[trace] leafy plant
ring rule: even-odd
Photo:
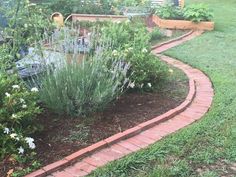
[[[172,4],[166,4],[164,5],[158,6],[155,12],[155,14],[159,16],[160,18],[167,19],[174,19],[179,20],[184,19],[183,14],[183,12],[180,7],[177,7]]]
[[[150,34],[150,41],[154,41],[160,39],[164,36],[161,32],[159,28],[155,27],[151,33]]]
[[[209,21],[211,21],[213,17],[213,13],[209,8],[208,6],[202,3],[198,3],[200,4],[194,4],[190,5],[185,8],[184,9],[184,18],[188,20],[190,20],[194,22]]]
[[[133,22],[135,21],[130,22],[126,22],[116,23],[117,24],[110,23],[110,25],[103,27],[101,31],[101,40],[106,40],[108,39],[112,41],[112,48],[113,50],[111,54],[116,57],[121,57],[125,59],[125,61],[130,62],[131,65],[129,73],[133,73],[130,77],[131,81],[133,82],[132,86],[137,89],[149,91],[157,85],[158,85],[159,81],[165,77],[166,67],[155,57],[151,54],[150,45],[149,40],[150,42],[150,37],[144,24],[140,22]]]
[[[14,60],[14,58],[11,54],[10,56],[10,50],[7,45],[4,44],[0,46],[0,70],[2,71],[7,69],[11,67]]]
[[[212,12],[208,7],[208,6],[202,3],[198,3],[200,4],[194,4],[187,6],[183,9],[180,8],[171,4],[167,4],[162,6],[160,6],[157,8],[155,14],[164,19],[173,19],[180,20],[184,19],[186,20],[190,20],[194,22],[207,21],[211,21],[213,17],[213,13]]]
[[[102,0],[98,1],[88,0],[85,1],[81,0],[69,0],[71,1],[65,0],[48,0],[48,1],[40,3],[42,5],[45,7],[50,9],[52,13],[53,12],[60,12],[65,16],[67,16],[73,13],[86,14],[114,14],[113,10],[112,9],[112,2],[111,2],[108,0]]]
[[[34,149],[35,147],[34,143],[32,138],[26,137],[38,130],[38,126],[34,124],[34,120],[36,115],[40,113],[40,109],[36,106],[37,96],[37,89],[35,88],[30,91],[27,90],[22,83],[18,80],[16,76],[9,76],[3,73],[0,73],[0,142],[1,146],[0,151],[0,159],[4,158],[7,155],[18,154],[23,154],[28,149]]]
[[[148,5],[149,4],[149,0],[114,0],[114,4],[117,6],[138,6],[143,5],[141,6]]]
[[[34,43],[42,39],[42,37],[45,31],[49,31],[53,29],[53,27],[43,9],[39,7],[35,4],[31,3],[27,0],[18,0],[16,1],[12,0],[7,1],[3,4],[5,5],[0,7],[0,13],[4,14],[7,20],[8,24],[7,28],[2,29],[4,34],[8,39],[6,44],[9,52],[12,57],[17,60],[23,56],[27,54],[27,48]]]

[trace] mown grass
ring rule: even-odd
[[[130,155],[120,160],[109,164],[104,168],[97,170],[89,176],[105,177],[112,176],[123,177],[130,176],[164,177],[181,176],[185,177],[194,176],[199,176],[212,177],[224,175],[236,175],[236,172],[229,169],[236,161],[236,69],[236,20],[235,16],[236,8],[236,0],[229,0],[225,1],[219,0],[188,0],[187,3],[200,2],[208,3],[213,10],[215,14],[216,29],[212,32],[207,32],[201,36],[182,45],[168,51],[164,54],[171,56],[202,70],[209,76],[214,85],[215,95],[212,107],[208,113],[198,122],[160,141],[146,149]]]

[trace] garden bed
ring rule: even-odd
[[[195,23],[191,21],[181,20],[172,20],[162,19],[159,17],[155,15],[153,15],[152,18],[153,22],[159,27],[162,28],[173,29],[188,30],[186,29],[199,30],[207,30],[209,31],[214,30],[214,22],[203,22]]]
[[[91,14],[93,15],[89,14],[71,14],[67,19],[71,18],[73,22],[78,21],[88,21],[92,22],[101,21],[112,21],[116,22],[116,21],[118,22],[128,20],[128,17],[127,16],[119,15],[97,15]]]
[[[124,95],[117,101],[112,104],[103,112],[93,114],[91,117],[83,119],[79,118],[72,118],[55,114],[46,109],[38,118],[38,123],[43,126],[44,130],[35,136],[37,147],[36,151],[37,153],[37,160],[41,162],[41,165],[46,165],[56,161],[72,153],[88,146],[113,135],[133,127],[141,123],[151,119],[164,113],[171,109],[175,108],[183,102],[187,95],[189,87],[187,77],[179,70],[172,68],[166,82],[157,89],[156,92],[150,93],[131,92]],[[5,161],[1,166],[6,168],[1,170],[0,176],[4,176],[11,166],[15,169],[21,169],[15,164],[9,165],[9,161]]]
[[[113,135],[128,129],[162,114],[176,107],[182,103],[188,94],[188,81],[185,75],[175,68],[173,76],[170,76],[171,80],[166,83],[159,91],[151,93],[143,93],[135,92],[127,93],[118,100],[109,106],[104,112],[96,113],[90,117],[84,119],[76,118],[72,119],[68,117],[55,115],[49,111],[44,112],[40,117],[40,122],[44,127],[44,131],[37,135],[38,145],[37,151],[39,160],[45,165],[58,160],[78,150],[88,146]]]

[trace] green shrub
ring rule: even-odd
[[[212,12],[208,7],[208,6],[202,3],[198,3],[200,4],[194,4],[187,6],[183,9],[182,9],[171,4],[167,4],[162,6],[159,6],[156,10],[155,14],[164,19],[173,19],[180,20],[184,19],[185,20],[189,20],[194,22],[207,21],[211,21],[213,17],[213,13]]]
[[[164,36],[161,32],[159,28],[155,27],[151,33],[150,34],[150,41],[154,41],[160,39]]]
[[[116,1],[114,0],[114,4],[117,6],[127,6],[125,7],[130,6],[138,6],[143,5],[141,6],[147,5],[151,2],[148,0],[118,0]]]
[[[49,31],[53,29],[53,27],[49,20],[48,16],[45,13],[46,10],[41,8],[35,4],[29,2],[29,0],[10,0],[6,3],[10,6],[0,6],[0,12],[4,14],[8,20],[8,26],[3,30],[4,36],[8,37],[8,42],[5,44],[8,44],[8,50],[11,56],[16,60],[21,58],[21,57],[26,51],[28,47],[42,39],[42,37],[45,31]]]
[[[36,106],[37,96],[37,89],[35,88],[30,91],[27,90],[24,86],[17,78],[17,76],[9,76],[3,73],[0,73],[0,145],[1,143],[0,152],[0,159],[4,158],[5,155],[19,154],[27,153],[25,152],[30,149],[34,149],[35,146],[33,142],[34,140],[30,138],[25,138],[38,130],[38,126],[34,122],[36,115],[40,113],[40,109]]]
[[[183,12],[180,7],[177,7],[172,4],[164,4],[166,5],[158,6],[155,12],[155,14],[159,16],[160,18],[165,19],[173,19],[180,20],[184,19],[183,14]]]
[[[128,6],[136,6],[145,7],[149,5],[150,4],[149,0],[126,0],[122,1],[112,0],[98,0],[100,1],[88,0],[85,1],[81,0],[69,0],[71,1],[65,0],[49,0],[38,3],[41,4],[48,8],[53,12],[61,12],[64,16],[68,16],[72,13],[87,14],[111,14],[109,15],[117,14],[121,14],[120,10]]]
[[[96,54],[95,56],[84,59],[82,63],[80,64],[75,61],[66,64],[61,68],[52,72],[47,72],[42,82],[42,88],[40,92],[40,98],[47,106],[53,110],[58,113],[65,113],[73,116],[82,115],[87,115],[96,111],[99,111],[103,109],[112,101],[122,94],[125,89],[125,86],[128,85],[128,80],[126,76],[128,69],[128,65],[118,60],[114,60],[104,56],[100,54]]]
[[[150,53],[150,51],[145,48],[144,48],[140,51],[142,52],[136,52],[140,50],[136,49],[135,49],[128,54],[126,59],[131,63],[131,67],[130,69],[133,74],[131,75],[130,79],[135,83],[134,88],[138,89],[139,90],[150,91],[155,90],[155,89],[165,77],[166,75],[166,65],[163,64],[157,57]]]
[[[144,24],[139,22],[122,22],[120,23],[110,23],[109,25],[102,28],[102,32],[101,40],[105,40],[108,39],[112,41],[113,56],[121,57],[131,64],[130,71],[133,74],[128,78],[134,83],[133,86],[136,89],[144,90],[148,91],[158,85],[160,80],[164,78],[165,76],[166,67],[162,64],[158,58],[151,54],[150,36]]]
[[[10,54],[10,50],[7,45],[4,44],[0,46],[0,71],[6,70],[7,69],[11,67],[12,67],[13,61],[14,61],[14,57],[11,55]]]
[[[209,7],[204,4],[200,3],[201,4],[193,4],[184,8],[184,17],[185,19],[190,20],[194,22],[209,21],[211,21],[213,17],[213,13],[209,8]]]
[[[114,100],[124,92],[129,84],[129,80],[127,77],[127,73],[129,69],[129,63],[122,60],[122,58],[117,58],[107,54],[110,46],[105,43],[100,43],[100,45],[95,47],[96,49],[78,62],[78,57],[80,57],[80,53],[78,53],[77,38],[79,36],[71,36],[67,29],[61,31],[61,35],[65,37],[61,42],[59,39],[53,38],[50,40],[53,44],[57,43],[59,47],[55,49],[61,53],[60,61],[57,62],[58,65],[54,69],[49,65],[47,71],[40,79],[42,80],[40,94],[40,98],[47,107],[60,114],[64,114],[65,113],[74,116],[80,115],[85,116],[96,111],[99,111],[105,108],[110,102]]]
[[[85,0],[87,1],[79,0],[69,0],[71,1],[65,0],[49,0],[46,2],[40,3],[47,8],[48,8],[52,11],[50,12],[58,12],[62,13],[65,17],[73,13],[84,14],[114,14],[113,10],[112,9],[112,3],[108,0],[102,0],[97,4],[96,2],[95,4],[93,0]]]

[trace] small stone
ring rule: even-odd
[[[200,174],[201,174],[203,170],[200,168],[199,167],[196,171]]]
[[[162,29],[161,32],[164,36],[169,37],[171,37],[173,35],[173,31],[171,30],[166,29]]]
[[[236,167],[236,163],[232,163],[232,166],[235,167]]]
[[[230,169],[236,172],[236,166],[231,166]]]

